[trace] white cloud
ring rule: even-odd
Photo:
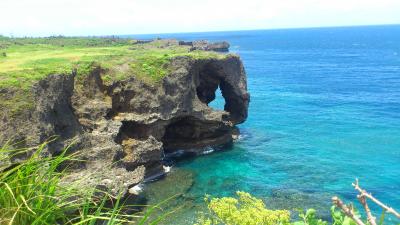
[[[400,1],[396,0],[337,0],[333,1],[321,0],[195,0],[60,0],[1,0],[0,7],[0,34],[21,36],[26,35],[40,36],[61,34],[68,35],[92,35],[179,32],[218,30],[257,29],[264,28],[297,27],[347,25],[400,23]]]

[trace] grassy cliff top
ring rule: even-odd
[[[200,51],[190,51],[190,46],[181,45],[175,40],[156,40],[149,43],[141,43],[134,39],[112,38],[55,37],[43,38],[11,38],[0,36],[0,111],[7,111],[13,115],[33,107],[33,101],[30,90],[33,84],[51,74],[72,74],[72,70],[77,72],[78,77],[89,74],[94,65],[98,65],[105,70],[101,77],[106,84],[118,80],[124,80],[133,75],[147,83],[155,84],[170,73],[170,60],[178,56],[187,56],[196,59],[223,58],[227,55],[214,52]],[[11,90],[11,97],[8,93],[5,89]]]
[[[148,43],[137,43],[137,41],[132,39],[112,38],[71,38],[61,37],[39,38],[9,38],[0,36],[0,88],[11,87],[27,90],[36,82],[50,74],[70,74],[72,70],[76,70],[78,74],[83,74],[87,73],[89,67],[94,62],[108,70],[103,79],[107,81],[126,79],[130,74],[149,82],[156,82],[162,79],[168,72],[168,65],[171,59],[177,56],[189,56],[195,58],[220,58],[226,55],[213,52],[199,51],[189,51],[189,46],[179,45],[175,40],[158,40]]]

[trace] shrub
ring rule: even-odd
[[[207,225],[214,224],[224,224],[247,225],[262,225],[289,224],[290,220],[290,212],[286,210],[271,210],[266,208],[263,201],[254,197],[247,193],[238,191],[237,193],[237,198],[228,197],[218,198],[214,198],[210,199],[208,196],[204,199],[208,205],[209,213],[201,215],[197,224]]]
[[[300,220],[292,221],[290,217],[290,212],[287,210],[273,210],[267,209],[263,201],[254,197],[247,193],[238,191],[236,194],[237,198],[230,197],[216,198],[204,197],[208,208],[208,213],[200,212],[196,225],[218,225],[222,224],[231,225],[328,225],[328,222],[317,217],[316,209],[309,209],[305,212],[301,212],[299,215]],[[331,209],[332,221],[332,225],[357,225],[357,223],[334,206],[332,206]],[[358,211],[354,208],[355,215],[359,217]],[[382,225],[383,221],[378,224]],[[369,224],[366,221],[365,224]]]
[[[329,223],[327,222],[322,220],[318,218],[317,218],[315,209],[309,209],[304,213],[300,213],[299,216],[302,220],[293,222],[293,225],[326,225]],[[337,213],[341,214],[340,212]]]

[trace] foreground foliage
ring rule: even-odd
[[[129,224],[135,222],[135,224],[155,224],[168,214],[165,213],[149,222],[150,215],[160,206],[150,207],[147,211],[141,214],[129,214],[125,213],[126,209],[132,206],[123,205],[121,196],[113,197],[97,190],[85,190],[85,193],[69,185],[61,185],[62,179],[63,171],[59,171],[60,166],[68,160],[74,160],[74,156],[68,156],[64,153],[54,157],[47,157],[41,156],[46,145],[46,143],[36,149],[31,156],[17,164],[11,165],[4,164],[11,158],[19,156],[22,154],[28,154],[27,149],[19,150],[13,150],[6,146],[0,148],[0,224],[16,225],[35,224],[107,224]]]
[[[208,207],[208,213],[200,212],[196,225],[220,225],[224,224],[229,225],[275,225],[279,224],[284,225],[327,225],[330,223],[319,218],[315,209],[309,209],[305,212],[301,212],[299,215],[300,220],[292,221],[289,210],[274,210],[268,209],[263,201],[252,196],[248,193],[238,191],[236,197],[211,198],[206,196],[205,201]],[[349,217],[345,215],[342,211],[334,206],[331,206],[331,224],[334,225],[357,225],[357,223]],[[361,218],[360,214],[355,209],[357,218]],[[381,219],[379,225],[383,225],[383,219]],[[365,224],[369,224],[366,221]]]
[[[237,198],[230,197],[218,198],[210,198],[207,196],[205,200],[207,202],[210,216],[202,214],[199,221],[199,224],[209,225],[214,224],[258,224],[277,224],[281,223],[285,224],[289,223],[290,217],[290,212],[286,210],[270,210],[266,208],[263,201],[254,197],[247,193],[243,192],[237,192]]]

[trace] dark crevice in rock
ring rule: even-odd
[[[218,145],[223,144],[231,140],[231,127],[223,125],[217,122],[213,121],[208,121],[200,120],[194,117],[189,116],[178,119],[167,126],[162,140],[164,147],[164,152],[170,152],[174,151],[178,149],[198,149],[203,148],[209,146],[214,146]]]
[[[142,124],[138,123],[134,121],[122,121],[122,125],[120,129],[120,131],[115,140],[117,144],[121,144],[123,140],[130,138],[133,139],[140,140],[144,140],[148,138],[151,134],[152,132],[152,128],[150,125]]]

